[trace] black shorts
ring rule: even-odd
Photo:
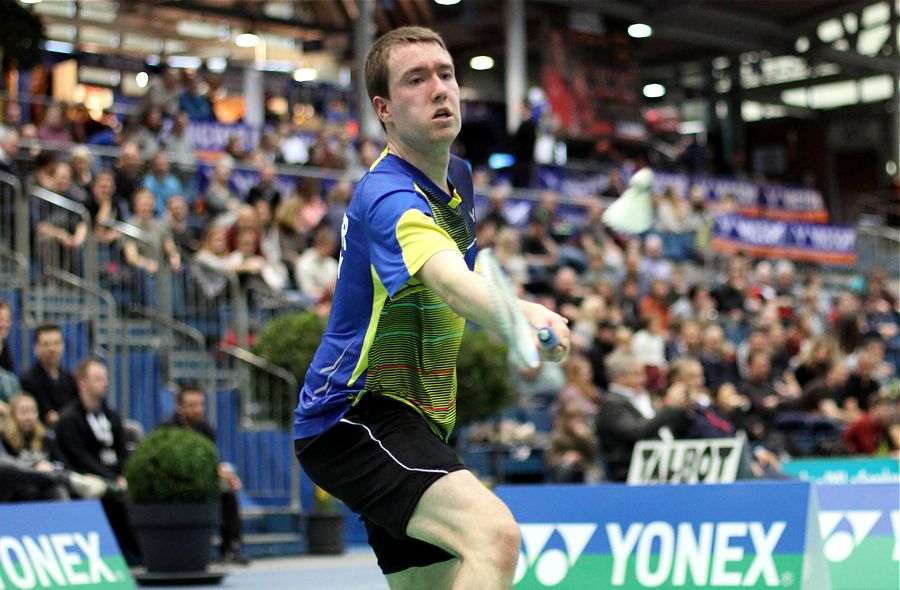
[[[448,473],[464,469],[454,450],[433,433],[420,415],[404,403],[368,392],[339,422],[317,436],[295,441],[295,452],[304,471],[317,485],[343,502],[361,517],[366,526],[370,544],[374,550],[383,573],[388,574],[445,561],[454,557],[442,549],[406,535],[407,525],[421,496],[430,485]]]

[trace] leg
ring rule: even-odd
[[[452,590],[454,580],[457,576],[460,564],[458,559],[450,560],[424,567],[413,567],[400,572],[386,575],[390,590],[416,590],[420,589],[437,590]]]
[[[407,532],[410,536],[438,546],[462,559],[452,587],[456,590],[468,589],[489,590],[511,588],[520,548],[519,529],[509,509],[468,471],[457,471],[442,477],[429,487],[421,498],[408,525]]]

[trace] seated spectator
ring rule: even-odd
[[[127,263],[133,267],[154,274],[159,270],[159,258],[162,254],[168,262],[172,270],[178,271],[181,267],[181,258],[177,247],[167,226],[163,220],[154,216],[155,196],[147,189],[140,189],[134,196],[133,208],[135,213],[129,218],[128,223],[140,229],[143,236],[142,240],[128,239],[124,244],[124,256]]]
[[[93,156],[90,150],[84,145],[78,145],[71,150],[70,161],[72,172],[73,185],[78,188],[81,194],[87,195],[93,182]]]
[[[295,271],[295,276],[300,292],[318,301],[332,296],[338,272],[338,263],[335,257],[339,238],[324,226],[315,232],[312,246],[306,249],[298,259]]]
[[[61,105],[54,103],[47,108],[45,112],[43,121],[38,128],[38,138],[42,141],[63,144],[70,144],[74,141]]]
[[[202,215],[216,224],[226,226],[231,224],[241,201],[231,187],[232,166],[229,161],[223,158],[216,163],[208,185],[200,200],[200,206]]]
[[[807,345],[805,350],[801,350],[799,364],[793,372],[798,384],[802,387],[806,387],[811,381],[824,376],[839,357],[838,343],[831,337],[825,336],[812,341]]]
[[[198,75],[194,74],[184,76],[184,89],[179,96],[179,109],[188,115],[190,120],[197,121],[213,120],[214,116],[211,102],[204,92],[202,92]]]
[[[104,480],[96,476],[80,474],[63,470],[59,466],[62,459],[55,440],[39,420],[37,404],[31,396],[19,393],[10,400],[10,416],[2,428],[0,436],[4,452],[21,466],[32,469],[46,476],[46,482],[35,476],[31,477],[38,485],[31,484],[22,487],[26,490],[22,499],[50,499],[65,498],[65,494],[57,486],[64,485],[69,493],[82,498],[101,498],[106,492],[107,486]],[[56,485],[48,485],[48,481],[52,481]]]
[[[230,134],[224,148],[224,158],[229,159],[232,165],[244,162],[251,156],[245,148],[243,138],[240,134]]]
[[[0,368],[15,373],[15,363],[9,345],[8,338],[12,322],[12,312],[9,303],[0,299]]]
[[[673,266],[671,262],[663,257],[663,251],[662,240],[658,235],[650,234],[644,239],[644,256],[640,258],[639,270],[642,283],[642,290],[647,292],[650,282],[657,279],[668,282],[672,276]]]
[[[282,200],[275,212],[274,224],[278,234],[283,263],[290,269],[294,270],[301,254],[306,248],[307,240],[311,237],[302,218],[303,203],[296,195],[286,199]]]
[[[602,472],[599,466],[600,453],[597,439],[592,426],[592,418],[576,405],[563,405],[554,422],[550,438],[550,445],[547,456],[547,463],[555,482],[570,483],[596,482],[602,480]]]
[[[646,389],[646,375],[642,363],[633,355],[625,353],[614,353],[608,358],[607,374],[611,382],[606,396],[597,416],[597,431],[608,468],[608,480],[622,482],[626,480],[634,446],[638,441],[663,437],[669,438],[682,435],[690,425],[691,414],[694,409],[694,402],[685,396],[677,405],[668,405],[656,410]]]
[[[179,112],[179,97],[182,91],[181,78],[181,73],[177,68],[165,68],[163,74],[153,76],[144,95],[141,99],[138,113],[143,114],[155,107],[160,108],[166,117],[175,117]]]
[[[54,179],[55,192],[60,195],[75,202],[83,204],[87,198],[87,194],[85,190],[74,182],[73,175],[73,170],[71,164],[67,162],[59,162],[55,168],[53,173]]]
[[[715,301],[719,314],[733,321],[742,319],[743,317],[746,295],[748,289],[747,262],[745,258],[741,256],[730,258],[726,281],[713,289],[711,295]]]
[[[274,291],[280,291],[286,286],[288,279],[287,268],[277,259],[269,260],[261,253],[260,244],[260,232],[255,229],[247,228],[238,230],[235,240],[235,250],[231,253],[237,255],[238,263],[229,270],[237,272],[244,286],[257,286],[263,288],[267,287]]]
[[[800,397],[790,403],[781,405],[783,409],[790,409],[817,414],[836,421],[848,423],[858,418],[861,412],[854,402],[851,407],[845,407],[841,405],[846,398],[846,384],[849,376],[846,363],[842,361],[838,361],[831,366],[824,376],[814,379],[804,388]]]
[[[657,393],[665,389],[668,364],[666,358],[666,333],[661,326],[661,318],[657,315],[651,315],[644,319],[642,329],[634,333],[631,342],[631,353],[644,365],[647,375],[647,386],[651,392]]]
[[[327,210],[327,206],[322,197],[322,193],[321,182],[317,179],[304,177],[299,180],[297,184],[296,195],[302,204],[300,214],[304,230],[310,234],[322,223]]]
[[[266,201],[269,205],[272,211],[276,210],[281,200],[281,193],[275,184],[277,176],[277,168],[273,162],[264,162],[259,169],[259,180],[257,184],[250,188],[246,199],[249,204],[253,205],[260,200]]]
[[[107,517],[125,558],[130,565],[140,561],[140,550],[130,524],[125,497],[122,491],[128,488],[124,475],[124,466],[127,458],[125,433],[121,416],[107,405],[106,398],[108,391],[108,371],[100,361],[86,360],[81,363],[77,371],[78,397],[66,406],[60,415],[56,428],[58,445],[64,463],[68,469],[81,473],[96,475],[106,480],[114,493],[108,493],[103,497],[102,502]]]
[[[134,141],[138,144],[142,160],[146,161],[150,159],[161,150],[161,134],[163,129],[164,121],[162,110],[158,107],[151,107],[141,118],[140,126],[134,136]]]
[[[34,332],[34,345],[33,350],[36,360],[35,364],[22,376],[22,389],[33,397],[37,402],[41,421],[51,427],[55,426],[59,419],[60,413],[65,406],[78,399],[78,388],[74,375],[61,365],[65,347],[62,331],[56,324],[44,324],[37,327]]]
[[[646,318],[650,315],[657,315],[660,321],[660,329],[664,331],[668,330],[670,321],[669,308],[674,301],[667,281],[660,279],[653,279],[650,283],[649,292],[639,301],[639,313],[642,318]]]
[[[842,439],[853,453],[870,455],[879,454],[890,454],[896,457],[900,446],[900,420],[898,420],[898,411],[897,404],[886,395],[875,393],[867,403],[869,409],[853,421],[842,433]]]
[[[118,231],[110,226],[120,219],[118,206],[115,200],[115,187],[113,171],[107,169],[99,171],[93,178],[88,199],[85,205],[91,218],[95,237],[101,244],[109,244],[116,240],[120,235]]]
[[[127,141],[121,145],[118,157],[114,165],[114,178],[116,190],[115,197],[118,209],[124,218],[131,213],[131,202],[133,194],[141,187],[142,163],[139,146],[134,141]]]
[[[334,184],[328,192],[326,199],[327,210],[323,219],[324,224],[328,226],[336,235],[340,235],[344,216],[353,194],[353,186],[349,180],[345,179],[339,181]]]
[[[177,194],[183,194],[183,188],[179,179],[169,172],[169,165],[168,156],[165,151],[159,150],[152,156],[148,172],[143,180],[143,188],[150,190],[155,198],[155,211],[157,215],[162,214],[169,198]]]
[[[566,382],[560,391],[554,404],[557,414],[561,414],[565,408],[576,409],[586,419],[593,423],[602,402],[600,391],[593,381],[593,372],[590,364],[584,356],[576,353],[569,356],[564,363]]]
[[[702,347],[699,358],[704,370],[705,381],[710,389],[716,391],[724,383],[736,384],[739,379],[736,365],[732,353],[725,340],[724,332],[718,324],[711,324],[704,329],[702,343]]]
[[[876,367],[874,362],[875,356],[870,347],[863,347],[856,355],[855,369],[850,373],[845,387],[844,398],[838,402],[849,410],[856,409],[866,412],[869,408],[868,403],[872,395],[879,391],[880,385],[875,376]]]
[[[18,154],[19,149],[20,135],[16,130],[8,127],[0,127],[0,172],[4,172],[18,177],[19,172],[19,168],[15,159]]]
[[[202,227],[200,221],[191,218],[190,211],[187,203],[183,196],[176,194],[169,198],[166,205],[165,221],[168,231],[171,235],[182,260],[189,260],[201,247]]]
[[[193,140],[188,136],[187,131],[189,120],[188,115],[180,111],[174,119],[171,131],[162,141],[163,148],[172,164],[171,167],[174,173],[184,181],[186,176],[195,172],[197,163],[197,155]]]
[[[242,488],[241,480],[230,464],[220,462],[219,473],[221,484],[221,525],[220,534],[221,542],[220,551],[225,562],[247,564],[249,560],[243,555],[241,547],[241,524],[237,494]],[[160,423],[160,427],[171,427],[191,429],[203,435],[215,444],[216,436],[214,428],[206,421],[205,394],[198,385],[191,384],[181,387],[177,394],[175,413]]]

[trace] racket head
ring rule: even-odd
[[[489,247],[479,251],[476,260],[476,271],[486,280],[492,308],[496,317],[499,331],[508,344],[515,363],[525,368],[534,369],[540,365],[540,358],[530,324],[522,311],[512,286]]]

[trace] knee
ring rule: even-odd
[[[520,549],[520,529],[511,514],[508,513],[492,521],[487,541],[488,553],[497,568],[506,571],[514,571],[516,566]]]

